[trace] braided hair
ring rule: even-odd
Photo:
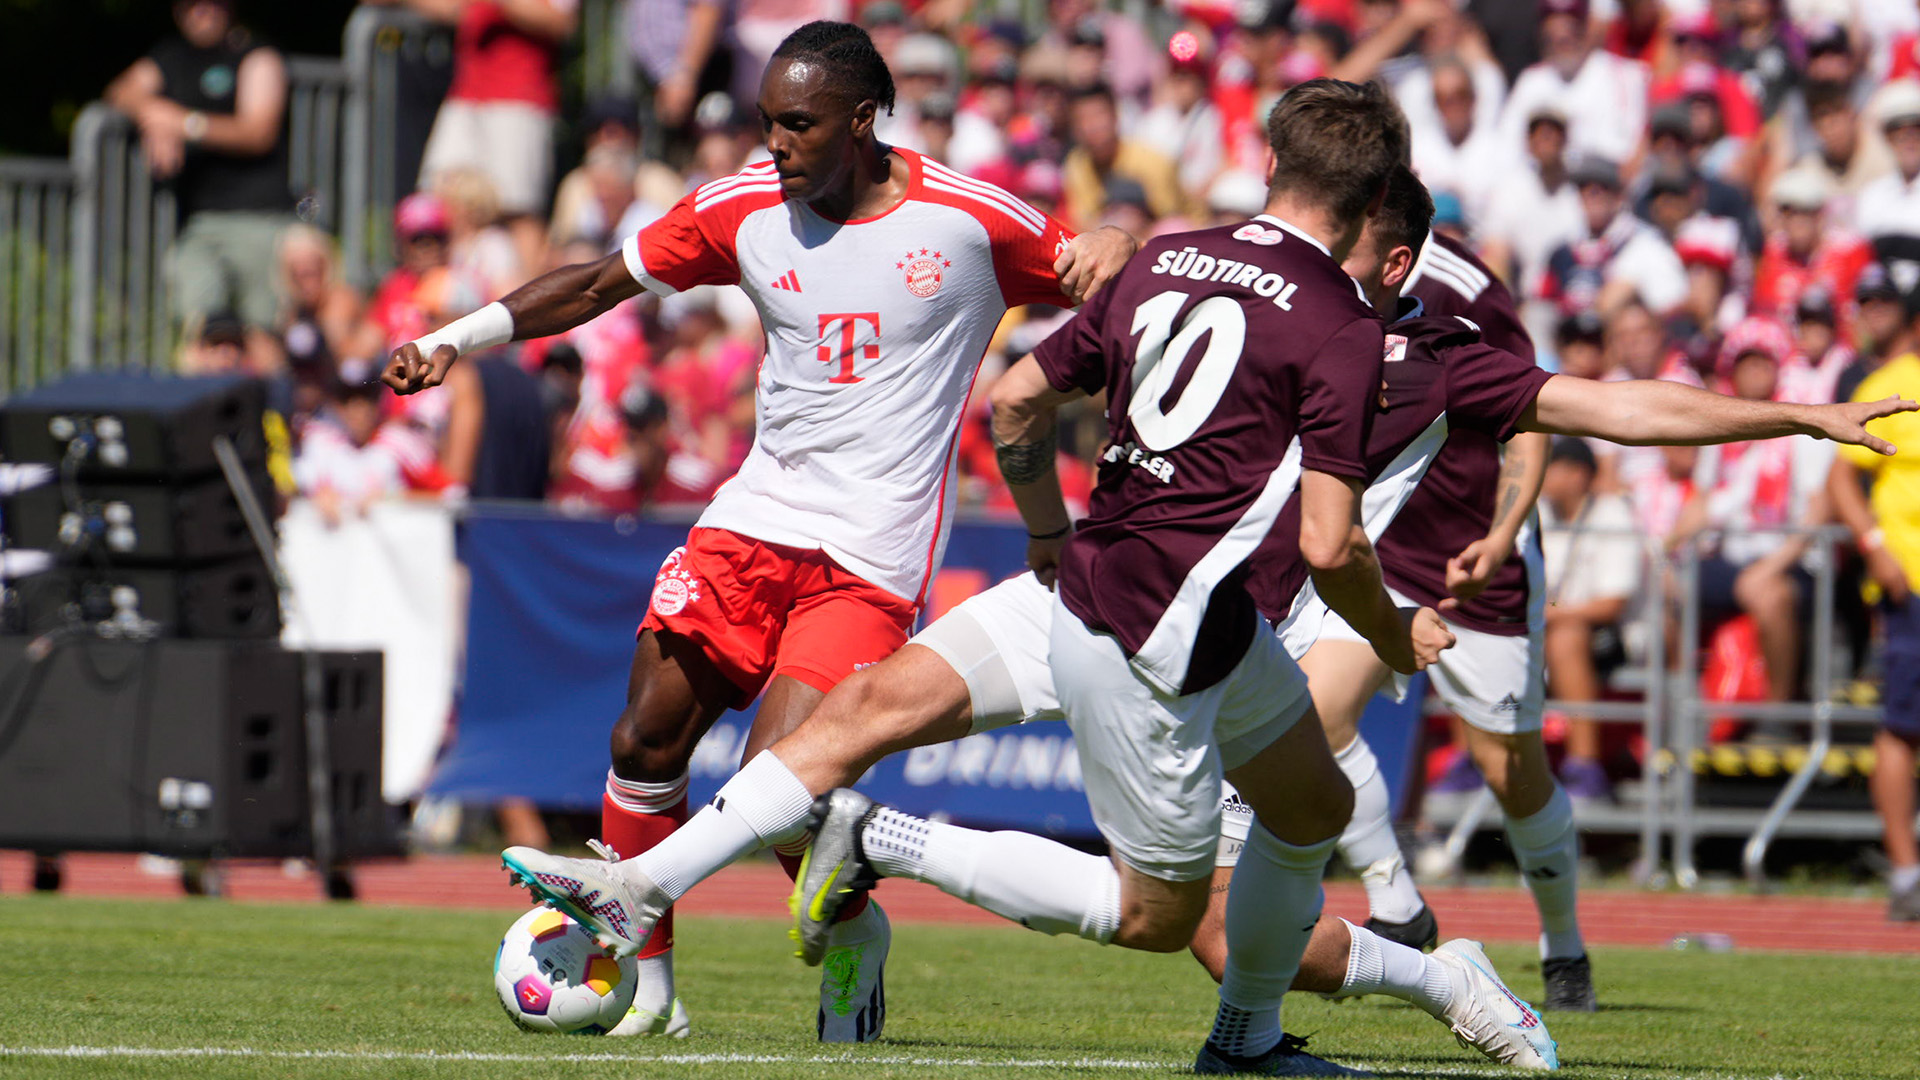
[[[878,108],[891,116],[895,102],[895,87],[889,70],[865,30],[854,24],[829,21],[815,21],[801,26],[786,37],[772,54],[772,58],[804,61],[824,67],[833,74],[829,84],[834,91],[851,96],[854,101],[873,100]]]

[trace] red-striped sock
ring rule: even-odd
[[[610,769],[603,799],[601,840],[613,848],[621,858],[632,858],[661,842],[688,819],[687,787],[688,777],[684,773],[674,781],[658,784],[627,780],[615,776]],[[670,908],[661,918],[638,956],[643,959],[667,952],[673,945],[673,916]]]

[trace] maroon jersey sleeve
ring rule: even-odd
[[[1552,374],[1514,354],[1481,342],[1474,342],[1445,347],[1442,354],[1447,380],[1446,413],[1455,425],[1477,430],[1503,442],[1515,435],[1518,421]]]
[[[1531,365],[1536,363],[1536,351],[1531,338],[1520,320],[1517,307],[1505,285],[1495,278],[1474,300],[1468,310],[1468,316],[1480,328],[1484,341],[1490,346],[1511,353]]]
[[[1307,370],[1300,409],[1301,464],[1303,468],[1362,481],[1368,480],[1365,451],[1370,428],[1382,384],[1384,333],[1380,323],[1371,319],[1358,319],[1347,323],[1323,342]]]
[[[1078,389],[1091,395],[1099,393],[1105,386],[1107,372],[1102,344],[1106,338],[1105,325],[1108,307],[1114,290],[1110,287],[1100,291],[1063,325],[1041,342],[1032,354],[1053,388],[1064,393]]]

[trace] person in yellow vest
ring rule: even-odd
[[[1850,528],[1869,572],[1871,586],[1880,592],[1885,642],[1883,723],[1875,738],[1875,764],[1870,784],[1874,805],[1883,822],[1884,845],[1891,864],[1889,921],[1920,921],[1920,848],[1916,844],[1915,750],[1920,743],[1920,603],[1913,598],[1920,581],[1920,414],[1901,414],[1872,422],[1870,431],[1910,451],[1890,458],[1849,446],[1840,447],[1829,480],[1830,499],[1839,518]],[[1854,401],[1872,400],[1891,394],[1920,392],[1920,355],[1908,350],[1865,377],[1853,394]]]

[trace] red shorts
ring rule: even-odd
[[[694,528],[685,546],[671,553],[661,567],[641,630],[669,631],[692,640],[742,693],[742,704],[757,695],[773,675],[788,675],[825,693],[854,670],[882,660],[906,643],[916,612],[914,603],[874,586],[840,567],[825,552],[769,544],[725,530]]]

